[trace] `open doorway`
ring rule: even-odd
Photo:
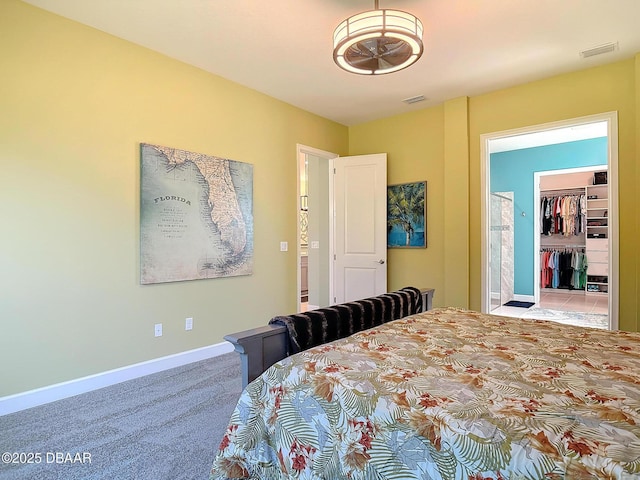
[[[297,288],[298,312],[330,305],[332,296],[332,263],[330,259],[332,252],[333,225],[330,214],[331,183],[329,174],[333,159],[339,155],[302,145],[297,145],[298,191],[297,213],[298,217],[297,240]]]
[[[298,310],[303,311],[382,294],[387,290],[387,227],[386,223],[387,163],[386,153],[339,157],[336,154],[298,145],[297,166],[298,170],[297,227],[297,296]]]
[[[604,164],[600,169],[608,171],[608,182],[606,187],[608,252],[607,262],[607,305],[606,328],[618,329],[618,272],[617,145],[617,116],[615,112],[524,128],[481,135],[481,154],[483,202],[482,209],[482,312],[491,312],[505,304],[501,301],[510,294],[505,292],[504,284],[509,284],[509,275],[505,275],[503,254],[512,250],[515,263],[525,263],[530,272],[524,276],[530,284],[525,288],[518,284],[518,278],[511,279],[514,286],[511,304],[537,306],[540,301],[540,293],[534,288],[535,271],[541,267],[534,259],[539,253],[539,245],[534,246],[535,232],[539,232],[539,193],[534,190],[534,172],[520,173],[515,170],[518,166],[517,161],[497,167],[492,165],[492,154],[513,150],[573,143],[582,138],[604,137]],[[509,182],[501,184],[491,172],[498,169],[504,174],[506,168],[511,169],[507,176],[513,180],[514,176],[527,183],[528,193],[512,196],[513,188]],[[495,212],[498,201],[508,213],[513,215],[513,222],[510,226],[504,222],[505,211],[497,217]],[[513,248],[498,245],[509,240],[509,235],[514,235]],[[551,167],[540,166],[539,170],[552,170],[562,168],[559,164]],[[594,128],[601,128],[601,134],[587,133]],[[527,318],[528,314],[519,315],[515,312],[504,313]],[[586,184],[591,183],[585,181],[581,191],[586,194]],[[504,199],[513,198],[512,205]],[[529,243],[522,241],[523,235]]]

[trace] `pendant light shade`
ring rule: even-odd
[[[412,14],[403,11],[377,8],[378,4],[376,0],[374,10],[357,14],[348,18],[339,24],[333,34],[333,58],[338,66],[351,73],[370,75],[377,75],[395,72],[410,66],[418,60],[423,52],[423,26],[420,20]]]

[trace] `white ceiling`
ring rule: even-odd
[[[554,75],[628,58],[640,51],[640,0],[381,0],[379,7],[406,10],[418,16],[424,24],[425,53],[418,63],[400,72],[374,77],[350,74],[339,69],[332,60],[332,32],[341,20],[358,12],[373,9],[374,0],[25,0],[31,4],[165,54],[344,125],[350,125],[427,107],[460,96],[472,96]],[[617,51],[585,59],[578,52],[610,42],[618,42]],[[401,100],[423,94],[427,101],[408,106]]]
[[[590,139],[599,138],[608,136],[608,122],[595,122],[575,126],[558,128],[498,138],[490,140],[489,153],[496,153],[528,148],[558,144],[568,142]]]

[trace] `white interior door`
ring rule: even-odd
[[[386,191],[387,185],[387,154],[373,154],[368,155],[341,157],[334,160],[334,216],[335,220],[334,251],[334,303],[342,303],[381,294],[387,291]]]

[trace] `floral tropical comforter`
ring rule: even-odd
[[[418,314],[295,355],[276,364],[246,387],[232,416],[212,467],[211,479],[241,478],[262,479],[479,479],[640,479],[640,334],[573,327],[550,322],[502,317],[449,308]]]

